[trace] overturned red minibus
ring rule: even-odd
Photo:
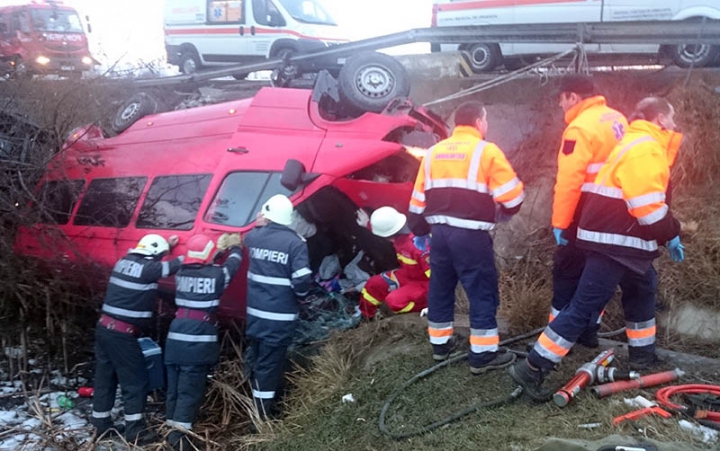
[[[107,138],[97,126],[89,126],[75,132],[49,165],[37,188],[36,197],[45,200],[41,223],[20,228],[15,243],[16,253],[49,261],[59,261],[72,268],[98,264],[108,269],[145,234],[178,235],[181,240],[171,255],[183,255],[188,238],[199,232],[215,237],[225,232],[246,232],[252,228],[260,205],[274,194],[288,194],[302,217],[319,231],[307,241],[314,269],[325,254],[347,248],[354,252],[361,249],[381,260],[389,245],[392,264],[395,259],[390,244],[371,235],[354,217],[356,211],[390,205],[406,211],[419,163],[415,149],[425,148],[446,137],[446,126],[436,115],[401,98],[391,101],[381,113],[366,113],[342,120],[332,109],[333,101],[317,90],[262,88],[253,98],[143,117],[118,136]],[[220,315],[241,319],[245,316],[246,278],[242,270],[221,299]],[[164,280],[160,287],[171,291],[172,280]]]

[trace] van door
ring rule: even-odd
[[[287,19],[274,0],[252,0],[252,17],[256,26],[251,28],[251,34],[249,51],[251,55],[264,57],[269,56],[269,52],[275,40],[285,37],[289,37],[285,31],[288,24]]]
[[[207,34],[198,36],[197,47],[204,61],[208,63],[237,63],[243,61],[243,56],[248,55],[249,43],[247,36],[246,15],[246,0],[205,0],[207,12]]]
[[[541,0],[529,3],[521,0],[515,0],[515,23],[520,24],[553,23],[601,22],[603,0],[579,0],[575,1],[549,0]],[[546,55],[560,53],[571,49],[574,45],[566,44],[547,44],[514,44],[514,54],[539,54]],[[595,53],[600,52],[600,46],[597,44],[585,45],[586,52]]]
[[[616,21],[638,21],[661,20],[671,20],[679,8],[679,0],[606,0],[603,20],[611,22]],[[612,53],[638,54],[643,53],[657,53],[659,49],[659,45],[647,44],[613,44],[608,47]]]

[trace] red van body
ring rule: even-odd
[[[0,60],[6,63],[13,71],[44,74],[54,73],[79,74],[91,68],[95,62],[89,51],[88,42],[81,19],[74,9],[57,1],[31,0],[17,5],[0,7]]]
[[[445,124],[432,114],[407,102],[393,102],[382,114],[368,113],[348,121],[335,121],[327,117],[310,90],[264,88],[252,98],[204,107],[145,116],[117,137],[105,138],[97,127],[90,126],[75,133],[51,163],[36,192],[38,198],[50,199],[54,224],[40,224],[19,229],[15,245],[16,253],[49,261],[65,260],[70,265],[98,264],[109,268],[146,234],[179,235],[180,242],[171,255],[183,255],[188,237],[201,231],[215,238],[224,232],[251,230],[259,206],[271,196],[280,193],[288,194],[296,207],[324,188],[331,187],[344,193],[358,207],[371,209],[390,204],[404,212],[407,208],[419,162],[402,143],[405,137],[420,134],[430,135],[436,140],[446,138]],[[235,318],[245,318],[246,278],[242,270],[222,299],[220,313]],[[279,183],[288,160],[298,160],[306,170],[304,183],[292,193]],[[173,287],[166,279],[160,286]]]

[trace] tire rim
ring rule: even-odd
[[[696,62],[703,59],[709,54],[710,50],[710,46],[701,44],[693,44],[689,45],[685,45],[681,47],[680,58],[688,62]]]
[[[183,72],[187,74],[191,74],[196,72],[197,68],[197,66],[193,58],[189,58],[184,61],[183,66]]]
[[[132,119],[133,115],[134,117],[140,109],[140,103],[138,102],[133,102],[126,107],[121,114],[121,118],[123,121],[127,121],[131,119]]]
[[[388,96],[393,90],[395,86],[395,79],[391,70],[384,66],[380,65],[374,65],[360,69],[356,78],[356,87],[361,94],[370,98],[382,98]]]
[[[472,49],[471,54],[471,61],[474,66],[478,68],[481,68],[487,65],[488,61],[489,63],[490,56],[489,52],[487,48],[483,46],[477,46]]]

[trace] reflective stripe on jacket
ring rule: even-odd
[[[220,298],[230,282],[239,270],[242,259],[242,250],[238,247],[232,247],[223,266],[212,264],[195,264],[183,265],[175,277],[176,286],[175,299],[175,304],[179,308],[201,311],[212,315],[216,312],[220,303]],[[165,351],[165,363],[180,365],[211,365],[216,363],[219,357],[219,346],[217,334],[217,326],[209,322],[186,318],[174,318],[170,326]]]
[[[129,323],[142,329],[149,325],[154,313],[157,296],[158,280],[173,274],[180,269],[184,257],[179,257],[169,261],[161,261],[135,253],[130,253],[116,263],[111,274],[102,308],[102,312],[121,321]]]
[[[658,247],[679,234],[680,227],[665,201],[670,175],[667,146],[674,134],[646,121],[641,120],[631,123],[625,137],[613,151],[598,175],[595,182],[588,190],[587,201],[582,213],[577,234],[578,246],[606,254],[653,259],[658,256]]]
[[[563,135],[563,139],[558,156],[558,171],[554,191],[552,219],[552,226],[565,230],[578,220],[584,198],[582,194],[594,181],[598,173],[612,151],[622,138],[628,126],[626,118],[619,112],[608,107],[604,96],[595,96],[582,101],[566,113],[565,120],[568,125]]]
[[[429,233],[428,224],[445,224],[456,227],[474,230],[492,230],[495,224],[496,203],[512,214],[518,211],[524,198],[523,185],[502,151],[494,144],[485,141],[475,128],[467,126],[457,126],[451,137],[439,143],[429,150],[421,164],[410,203],[409,211],[410,215],[409,220],[410,227],[417,236]]]
[[[299,309],[298,297],[306,296],[311,288],[312,273],[309,267],[308,249],[304,239],[288,227],[272,223],[266,226],[255,228],[247,234],[244,241],[248,251],[249,260],[247,302],[247,335],[258,339],[277,344],[289,344],[295,329],[295,321],[298,317]]]

